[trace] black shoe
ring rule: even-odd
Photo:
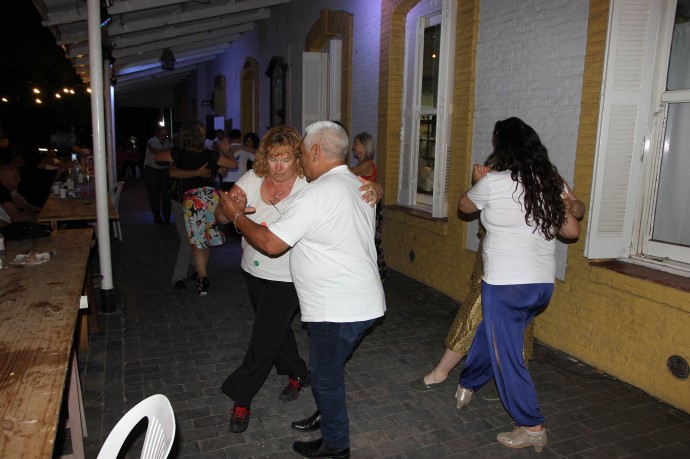
[[[279,399],[284,402],[288,402],[296,400],[298,397],[299,393],[303,387],[309,387],[311,382],[309,376],[307,376],[306,381],[302,380],[302,379],[292,375],[289,375],[289,380],[287,386],[280,392]]]
[[[184,280],[179,280],[175,282],[174,287],[175,289],[180,290],[186,291],[188,289]]]
[[[302,432],[309,432],[314,431],[320,429],[321,413],[317,410],[313,415],[308,418],[303,420],[297,421],[291,423],[291,427],[295,430]]]
[[[206,296],[208,292],[209,284],[208,278],[206,277],[201,277],[197,279],[198,295],[201,296]]]
[[[246,430],[248,426],[250,418],[250,411],[248,406],[239,405],[235,403],[230,413],[231,417],[229,427],[231,432],[236,433],[240,433]]]
[[[350,448],[344,448],[340,450],[336,450],[324,443],[320,437],[319,439],[305,442],[297,441],[293,443],[293,450],[304,457],[309,458],[350,458]]]

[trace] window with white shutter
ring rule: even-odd
[[[311,123],[322,120],[341,121],[341,75],[342,39],[334,38],[326,42],[321,52],[303,52],[303,84],[302,89],[303,113],[302,132]]]
[[[404,78],[403,93],[400,162],[398,197],[399,204],[427,211],[437,218],[447,217],[448,212],[448,176],[450,156],[449,148],[451,133],[453,74],[454,63],[457,0],[426,0],[421,2],[410,11],[406,19]]]
[[[324,55],[319,52],[303,52],[303,70],[302,75],[303,79],[302,90],[302,133],[306,127],[315,122],[326,119],[324,99],[324,92],[325,90],[323,82],[324,71],[323,67]]]
[[[690,10],[690,0],[614,0],[611,7],[603,81],[603,88],[593,182],[590,215],[585,254],[589,258],[617,258],[640,257],[677,267],[679,263],[690,263],[690,186],[687,179],[690,162],[687,146],[690,142]]]

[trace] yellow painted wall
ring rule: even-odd
[[[554,296],[548,308],[537,320],[535,333],[538,339],[643,390],[675,407],[690,413],[690,379],[680,380],[671,375],[667,367],[667,360],[672,355],[680,355],[690,362],[690,293],[593,266],[583,256],[586,231],[583,231],[578,242],[569,247],[565,283],[557,282]],[[592,180],[600,95],[609,9],[609,0],[591,0],[590,11],[575,173],[576,194],[589,205]],[[586,219],[581,225],[586,230]]]
[[[554,296],[548,308],[536,321],[536,337],[545,344],[561,350],[670,404],[690,413],[690,379],[680,380],[672,376],[666,367],[669,356],[678,354],[690,362],[690,293],[593,266],[583,255],[587,222],[585,218],[579,241],[569,247],[565,282],[557,281]],[[465,249],[467,226],[455,214],[455,204],[460,194],[469,186],[474,100],[475,54],[479,17],[479,0],[459,0],[454,97],[453,144],[449,214],[447,221],[433,221],[410,215],[402,210],[386,209],[383,238],[386,260],[392,268],[435,288],[460,301],[467,294],[474,253]],[[416,0],[383,0],[382,5],[380,92],[379,97],[379,152],[385,152],[381,166],[386,194],[385,203],[390,206],[396,204],[399,158],[404,30],[404,17]],[[574,183],[576,193],[588,205],[592,179],[609,5],[609,0],[591,0]],[[415,261],[410,261],[410,251],[414,251]]]

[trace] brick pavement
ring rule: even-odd
[[[187,293],[174,290],[169,281],[177,248],[175,228],[153,225],[142,184],[131,181],[125,185],[120,204],[124,241],[112,243],[114,280],[120,308],[117,313],[100,316],[101,333],[92,336],[89,352],[79,355],[89,437],[84,440],[88,458],[95,458],[104,439],[121,416],[139,401],[155,393],[164,393],[172,402],[177,422],[177,439],[170,457],[249,458],[297,458],[290,445],[297,439],[315,439],[319,434],[299,434],[290,430],[290,422],[310,415],[316,407],[308,388],[295,402],[283,403],[276,397],[287,381],[273,372],[253,401],[250,427],[242,434],[231,434],[227,428],[229,401],[218,388],[228,373],[241,363],[249,337],[253,315],[239,267],[239,240],[233,238],[212,252],[209,268],[210,289],[208,297],[198,297],[191,281]],[[362,342],[346,368],[347,393],[353,458],[481,458],[537,456],[533,449],[510,450],[495,442],[496,433],[511,429],[511,420],[499,401],[484,402],[479,391],[470,405],[460,412],[454,407],[454,386],[426,393],[414,392],[408,383],[428,371],[443,351],[443,339],[459,305],[438,292],[394,271],[384,284],[388,308],[385,318]],[[686,458],[690,457],[690,416],[659,402],[643,392],[595,370],[559,352],[537,345],[531,367],[550,440],[539,458]],[[302,355],[307,356],[308,337],[297,316],[293,324]],[[137,430],[126,457],[138,457],[144,429]],[[59,435],[57,452],[70,450],[68,435]],[[449,376],[456,382],[459,367]]]

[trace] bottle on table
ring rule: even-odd
[[[83,177],[80,166],[78,160],[74,165],[72,169],[72,177],[74,192],[74,196],[80,196],[80,186],[83,182]]]
[[[67,174],[66,181],[66,187],[68,191],[68,192],[72,192],[74,188],[74,179],[72,174],[72,170],[69,170]]]
[[[84,177],[82,173],[81,166],[79,162],[76,162],[73,168],[73,175],[76,179],[76,183],[79,184],[83,184],[84,180]]]

